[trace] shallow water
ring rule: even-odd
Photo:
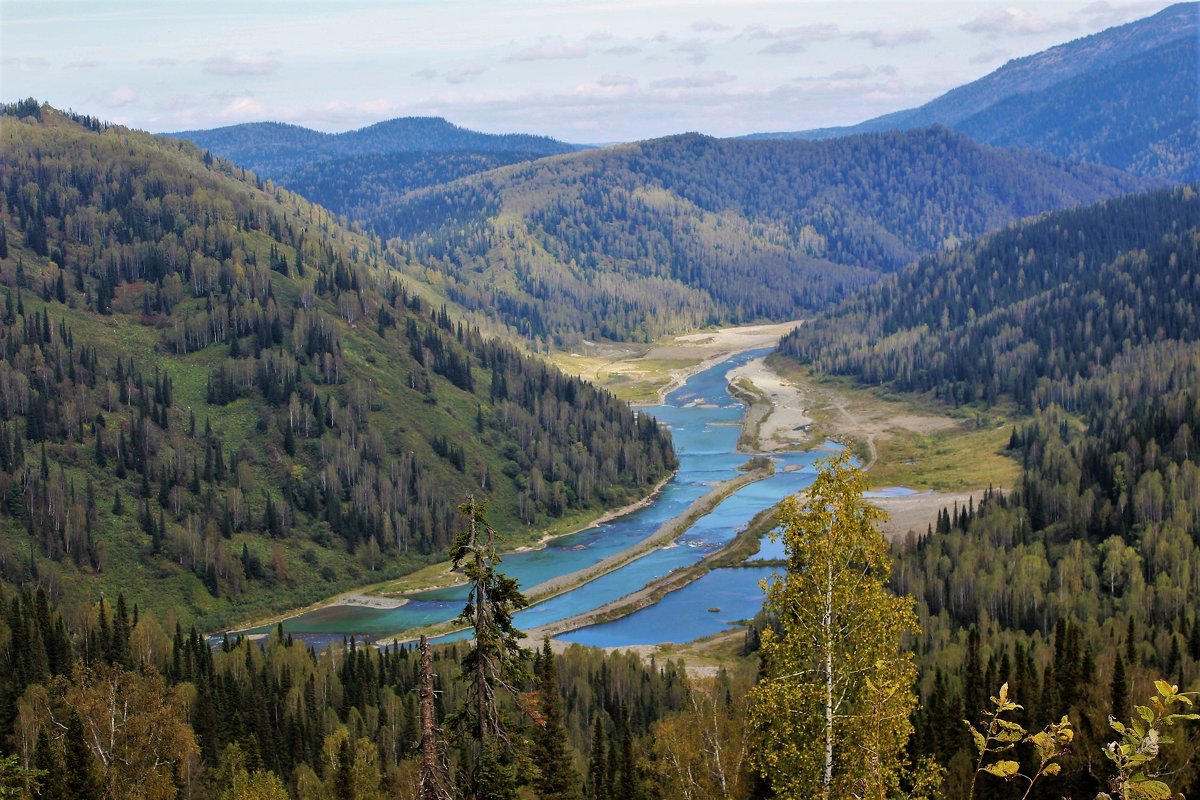
[[[716,484],[733,478],[751,456],[736,450],[745,408],[728,393],[727,372],[771,351],[762,349],[743,353],[695,375],[668,396],[666,404],[645,409],[671,428],[680,468],[653,503],[631,514],[559,539],[544,549],[506,555],[500,569],[528,588],[555,577],[580,570],[641,542],[666,522],[679,515]],[[812,463],[823,451],[771,455],[777,469],[773,477],[744,486],[685,531],[674,544],[654,551],[598,579],[516,614],[516,626],[526,629],[571,617],[625,596],[677,568],[693,564],[726,543],[761,510],[808,486],[814,478]],[[655,643],[641,640],[658,635],[657,642],[685,641],[724,629],[737,620],[752,617],[762,603],[758,584],[763,568],[714,570],[687,588],[669,594],[660,602],[625,619],[581,631],[578,635],[630,640],[615,644]],[[285,620],[283,630],[305,639],[393,633],[454,618],[461,611],[466,589],[462,586],[414,594],[406,605],[392,609],[357,607],[324,608]],[[769,542],[764,541],[763,557],[776,558]],[[706,600],[719,593],[728,598],[724,603]],[[723,608],[719,614],[707,611],[714,605]],[[823,452],[839,447],[829,442]]]

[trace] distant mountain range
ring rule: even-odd
[[[265,177],[273,177],[303,165],[321,161],[336,161],[367,156],[385,156],[406,153],[497,153],[539,156],[571,152],[581,148],[548,137],[525,134],[491,134],[478,132],[457,126],[440,117],[405,117],[385,121],[360,129],[339,133],[324,133],[299,126],[273,122],[249,123],[207,130],[182,131],[162,135],[189,140],[197,145]]]
[[[1156,183],[1101,166],[1072,164],[1045,155],[981,145],[962,134],[940,127],[822,141],[734,141],[691,134],[559,156],[495,170],[414,192],[361,218],[365,224],[398,238],[415,276],[434,274],[448,296],[461,305],[495,315],[524,334],[566,342],[579,338],[642,339],[703,324],[786,318],[827,305],[849,291],[914,260],[1023,217],[1137,190]]]
[[[822,139],[869,132],[912,129],[938,123],[949,125],[985,143],[1041,150],[1065,158],[1091,161],[1150,176],[1185,182],[1200,177],[1200,90],[1200,45],[1200,3],[1183,3],[1172,6],[1152,16],[1014,60],[981,79],[955,89],[918,108],[892,113],[852,126],[805,131],[752,134],[749,139]]]
[[[523,134],[486,134],[462,128],[437,117],[410,117],[395,119],[340,134],[323,133],[298,126],[272,122],[250,123],[208,130],[184,131],[165,135],[189,141],[300,194],[314,202],[358,221],[370,216],[375,207],[391,205],[408,192],[510,164],[525,162],[545,156],[573,152],[583,148],[547,137]]]

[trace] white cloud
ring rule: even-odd
[[[691,25],[692,30],[698,32],[718,32],[730,30],[731,26],[711,20],[700,20]]]
[[[452,84],[459,84],[468,82],[482,75],[487,70],[483,67],[478,65],[465,65],[442,73],[445,81]]]
[[[637,79],[630,76],[609,74],[603,76],[597,80],[597,85],[605,87],[632,86],[637,84]]]
[[[762,54],[775,55],[790,55],[804,52],[808,46],[807,42],[801,39],[781,39],[772,42],[757,52]]]
[[[642,52],[641,46],[630,44],[625,45],[620,45],[609,48],[604,51],[604,54],[609,55],[633,55]]]
[[[686,54],[691,62],[698,64],[702,63],[709,57],[708,42],[696,38],[692,38],[679,43],[673,48],[674,51]]]
[[[225,119],[248,120],[262,119],[266,112],[266,106],[260,101],[248,95],[242,95],[234,98],[218,112],[219,116]]]
[[[932,39],[932,34],[930,30],[922,28],[907,28],[903,29],[886,29],[853,33],[853,38],[867,41],[875,48],[887,47],[893,47],[924,42]]]
[[[1010,6],[1002,9],[996,8],[981,13],[972,20],[960,26],[965,31],[991,36],[1017,36],[1046,33],[1074,29],[1074,24],[1067,20],[1054,22],[1026,9],[1014,6]]]
[[[711,71],[687,76],[678,76],[654,81],[649,84],[652,89],[697,89],[706,88],[729,82],[735,81],[737,77],[724,71]]]
[[[114,107],[121,107],[126,106],[137,101],[138,97],[138,93],[132,88],[128,86],[121,86],[112,91],[109,95],[107,99],[108,104]]]
[[[210,57],[203,62],[203,69],[206,73],[219,75],[234,76],[264,75],[275,72],[281,66],[277,60],[264,58],[257,56],[235,56]]]
[[[506,57],[506,61],[562,60],[583,58],[590,54],[588,48],[578,43],[550,42],[545,42],[523,49]]]

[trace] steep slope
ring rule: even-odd
[[[1200,141],[1196,122],[1200,91],[1197,74],[1200,3],[1181,3],[1143,19],[1012,61],[985,77],[955,89],[918,108],[892,113],[853,126],[789,133],[755,134],[747,138],[794,138],[817,139],[888,130],[904,130],[941,122],[998,146],[1028,146],[1064,157],[1088,157],[1110,166],[1133,169],[1139,174],[1185,181],[1197,178],[1196,152]]]
[[[787,318],[825,305],[849,291],[920,256],[1028,215],[1134,190],[1144,182],[1105,168],[1067,164],[1045,157],[984,147],[946,128],[816,142],[744,142],[685,135],[551,158],[518,167],[508,167],[414,193],[365,223],[398,238],[415,264],[438,264],[443,291],[461,305],[490,312],[527,335],[569,342],[579,338],[647,338],[701,324]]]
[[[328,212],[282,190],[264,193],[238,169],[179,140],[167,140],[21,102],[0,116],[0,280],[4,303],[0,342],[0,577],[17,583],[33,579],[87,605],[100,591],[207,625],[271,608],[298,604],[440,558],[458,522],[455,507],[469,494],[491,500],[494,523],[517,541],[640,496],[675,464],[668,437],[647,415],[637,416],[615,399],[475,331],[409,292],[386,266],[397,254],[336,224]]]
[[[1199,306],[1196,249],[1200,242],[1200,203],[1194,185],[1123,198],[1018,224],[950,254],[926,258],[891,280],[864,291],[790,334],[781,350],[822,371],[853,375],[868,383],[890,382],[901,391],[932,391],[950,402],[995,401],[1004,393],[1029,408],[1052,401],[1041,382],[1083,380],[1104,372],[1113,361],[1168,339],[1194,343],[1200,336],[1194,309]]]
[[[947,403],[975,402],[982,422],[992,401],[1013,401],[1031,417],[1012,431],[1007,451],[1024,466],[1014,485],[942,512],[934,529],[897,549],[892,587],[916,598],[922,633],[916,644],[926,702],[916,719],[912,756],[931,755],[950,769],[947,787],[968,785],[975,751],[969,740],[946,734],[965,708],[983,708],[995,687],[1006,682],[1031,730],[1069,715],[1077,734],[1053,793],[1088,798],[1105,788],[1091,755],[1108,737],[1107,716],[1128,713],[1137,688],[1159,675],[1187,690],[1200,689],[1200,586],[1195,565],[1200,564],[1200,458],[1200,194],[1190,185],[1053,214],[1009,228],[947,255],[924,260],[887,283],[872,287],[785,339],[781,348],[820,371],[844,374],[889,390],[928,392]],[[1160,753],[1164,770],[1181,791],[1196,784],[1197,739],[1186,735]]]

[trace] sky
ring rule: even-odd
[[[529,132],[581,143],[629,141],[691,130],[719,136],[851,124],[888,112],[913,107],[998,68],[1008,60],[1155,13],[1169,2],[1094,0],[1035,2],[899,2],[895,0],[586,0],[575,2],[536,0],[150,0],[146,2],[0,0],[0,99],[7,102],[26,97],[156,133],[266,120],[284,121],[326,131],[348,130],[398,116],[442,116],[461,126],[489,132]]]

